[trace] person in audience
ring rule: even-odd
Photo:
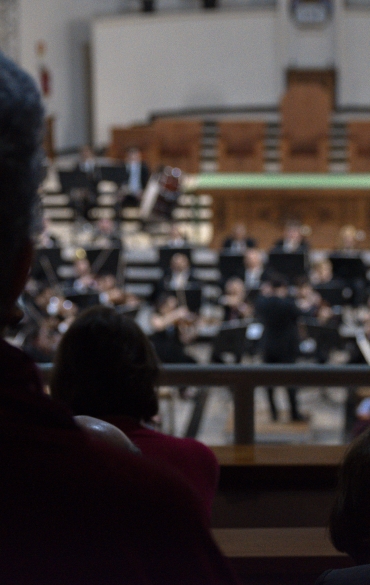
[[[329,526],[331,540],[336,549],[350,555],[359,567],[326,572],[317,580],[317,585],[364,584],[370,583],[370,505],[369,501],[370,479],[370,429],[366,429],[350,446],[340,469],[338,486],[336,498],[331,512]]]
[[[122,204],[123,207],[138,207],[140,204],[141,197],[150,177],[150,173],[148,165],[143,161],[140,149],[136,147],[132,147],[127,150],[126,162],[127,180],[126,194],[125,192]]]
[[[260,317],[264,327],[261,343],[264,363],[273,364],[281,363],[290,364],[295,363],[299,350],[299,334],[297,321],[302,313],[295,303],[294,299],[288,296],[288,287],[284,278],[277,275],[270,278],[268,285],[263,287],[255,305],[256,314]],[[290,417],[292,421],[303,421],[304,417],[299,410],[296,397],[297,389],[293,387],[287,388],[290,407]],[[272,420],[278,420],[278,412],[274,397],[274,390],[271,386],[267,390]]]
[[[301,223],[297,220],[289,220],[285,225],[283,238],[276,241],[271,251],[273,252],[296,253],[308,253],[309,249],[309,245],[307,241],[303,236],[302,227]]]
[[[228,585],[237,583],[211,537],[200,501],[181,477],[138,455],[137,450],[121,431],[104,422],[91,419],[74,419],[68,409],[44,393],[39,373],[33,361],[25,353],[0,339],[0,458],[2,473],[0,488],[0,582],[6,584],[73,585],[144,585],[167,584]],[[0,53],[0,329],[2,333],[22,317],[16,302],[27,280],[33,253],[32,234],[39,225],[37,191],[40,176],[43,112],[39,93],[31,77]]]
[[[236,223],[233,228],[230,236],[225,239],[222,245],[222,250],[229,251],[235,253],[244,253],[247,248],[252,248],[256,246],[256,241],[252,238],[247,235],[247,230],[245,224],[241,223]]]
[[[141,451],[143,455],[155,461],[166,463],[180,471],[199,494],[209,517],[218,479],[218,465],[215,457],[209,448],[195,440],[175,438],[153,430],[150,426],[151,419],[158,413],[158,401],[155,388],[159,372],[158,359],[152,345],[136,323],[132,319],[121,316],[112,309],[100,307],[95,307],[86,311],[79,316],[64,336],[59,346],[55,360],[51,384],[52,395],[66,402],[76,415],[89,415],[112,423],[123,431]]]

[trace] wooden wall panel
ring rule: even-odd
[[[250,235],[256,238],[261,248],[268,249],[272,246],[275,240],[281,237],[284,224],[288,219],[298,219],[312,231],[309,240],[313,248],[330,249],[336,248],[338,241],[338,232],[343,225],[352,224],[358,229],[365,231],[366,237],[358,246],[366,249],[370,247],[370,193],[363,191],[259,191],[233,191],[209,190],[213,197],[214,232],[215,236],[213,246],[218,248],[225,236],[229,234],[234,224],[238,222],[244,222]]]

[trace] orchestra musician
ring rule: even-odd
[[[256,241],[252,238],[247,235],[247,229],[244,224],[239,222],[234,225],[230,236],[225,239],[222,245],[222,249],[235,253],[244,253],[247,248],[251,248],[256,247]]]
[[[297,220],[290,220],[285,223],[283,238],[276,241],[271,251],[274,252],[297,253],[299,252],[304,253],[308,253],[309,249],[309,245],[303,234],[302,229],[301,223]]]
[[[84,144],[79,151],[79,159],[74,170],[86,174],[86,187],[79,187],[71,190],[71,206],[76,212],[76,219],[83,218],[87,221],[90,221],[89,212],[96,205],[98,194],[98,184],[101,179],[100,167],[98,166],[96,158],[90,146]]]
[[[223,324],[227,323],[230,325],[233,321],[235,324],[235,328],[240,325],[240,321],[253,316],[253,307],[246,299],[246,289],[242,280],[237,277],[233,277],[227,280],[225,287],[225,294],[221,296],[218,302],[223,309]],[[221,332],[214,338],[211,359],[211,363],[224,363],[223,356],[223,352],[234,354],[236,363],[239,363],[246,348],[245,335],[241,344],[240,340],[240,336],[236,330],[231,327],[227,329],[223,329],[221,324]]]
[[[185,349],[187,344],[194,340],[196,336],[196,315],[190,312],[186,306],[179,304],[179,300],[174,293],[162,292],[155,303],[154,311],[151,317],[150,322],[153,332],[150,338],[159,357],[162,363],[196,363],[196,360],[186,353]]]

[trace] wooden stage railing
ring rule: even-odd
[[[292,385],[300,387],[329,387],[338,386],[343,387],[370,386],[370,366],[286,365],[187,365],[163,365],[158,385],[177,386],[231,386],[234,403],[234,444],[254,444],[254,389],[258,386],[285,386]],[[44,376],[45,383],[47,383],[52,368],[51,364],[44,364],[40,366]]]

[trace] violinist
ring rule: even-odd
[[[241,320],[252,317],[254,312],[253,307],[246,299],[246,289],[242,280],[236,277],[232,277],[226,282],[225,289],[225,294],[220,297],[219,302],[224,311],[223,323],[228,323],[235,322],[235,328],[239,324]],[[240,337],[232,327],[219,333],[214,340],[211,358],[211,362],[216,363],[223,363],[222,355],[225,351],[234,355],[237,363],[241,360],[243,354],[246,348],[246,343],[245,339],[240,344]]]
[[[195,326],[196,316],[185,306],[179,306],[179,302],[177,298],[174,294],[164,292],[158,298],[151,319],[152,334],[150,338],[160,359],[164,363],[196,363],[196,360],[186,353],[186,345],[195,339],[196,335],[196,330]]]
[[[225,289],[225,294],[220,297],[219,304],[224,308],[224,321],[247,318],[253,316],[253,308],[251,304],[246,301],[246,288],[242,280],[236,277],[232,277],[226,282]]]
[[[124,307],[128,309],[138,309],[140,305],[140,300],[136,295],[126,292],[123,288],[118,287],[116,277],[111,274],[105,274],[97,277],[97,289],[99,293],[99,299],[101,304],[113,307],[117,306]]]

